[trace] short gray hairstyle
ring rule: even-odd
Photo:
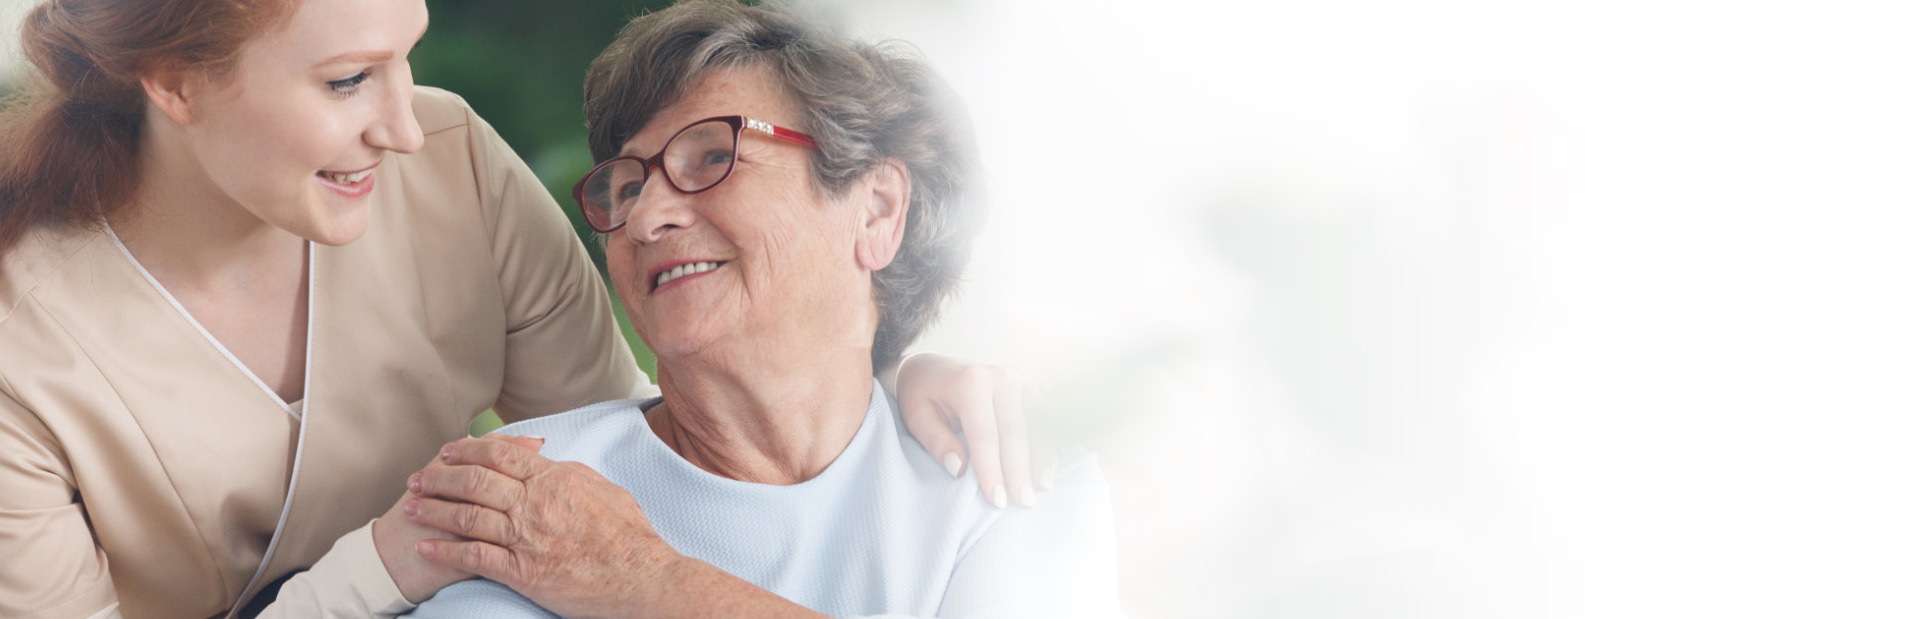
[[[881,314],[871,353],[876,373],[897,363],[906,348],[935,320],[942,302],[956,290],[982,218],[971,194],[979,165],[972,129],[957,98],[912,46],[896,41],[865,43],[851,40],[775,1],[750,7],[733,0],[691,0],[633,19],[592,64],[586,77],[585,106],[591,151],[597,163],[617,156],[623,144],[707,75],[718,69],[752,67],[771,70],[802,115],[802,130],[815,137],[820,148],[812,154],[811,174],[816,191],[843,196],[853,182],[889,158],[903,162],[912,186],[904,236],[894,261],[872,277]]]

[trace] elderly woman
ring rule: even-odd
[[[897,408],[874,380],[873,368],[894,363],[957,285],[977,218],[965,201],[976,169],[971,137],[939,81],[918,58],[902,49],[844,41],[776,6],[747,7],[726,1],[686,3],[636,19],[592,66],[587,93],[590,134],[598,166],[575,190],[582,210],[606,238],[609,269],[632,323],[659,358],[660,398],[608,402],[507,427],[504,434],[546,437],[539,455],[509,441],[468,439],[448,446],[439,464],[414,476],[406,512],[417,521],[471,538],[422,542],[418,551],[430,561],[490,578],[451,586],[416,609],[417,617],[596,616],[1117,616],[1111,513],[1105,483],[1091,455],[1064,457],[1045,503],[1017,489],[1019,509],[999,509],[1009,498],[976,496],[973,470],[954,478],[909,437]]]

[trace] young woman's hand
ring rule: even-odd
[[[982,365],[938,354],[920,352],[903,360],[897,373],[895,391],[908,431],[952,474],[959,476],[969,463],[973,465],[984,496],[997,507],[1005,507],[1010,500],[1031,507],[1038,501],[1034,490],[1050,488],[1057,462],[1053,442],[1035,431],[1022,407],[1022,378],[1017,370],[1005,366]]]
[[[458,539],[454,534],[412,521],[405,512],[408,502],[418,497],[410,490],[373,524],[372,535],[376,550],[394,583],[408,601],[417,604],[432,596],[441,589],[456,582],[473,578],[473,573],[435,564],[424,559],[415,551],[419,542],[432,539],[447,540]],[[542,442],[538,439],[502,435],[500,439],[528,449],[538,450]],[[437,456],[427,464],[429,468],[440,462]]]

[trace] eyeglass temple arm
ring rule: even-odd
[[[763,132],[778,138],[792,142],[812,147],[819,146],[812,137],[806,134],[770,124],[763,121],[748,118],[743,122],[747,128]]]

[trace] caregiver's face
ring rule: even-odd
[[[375,169],[390,152],[407,153],[419,149],[423,139],[411,107],[413,84],[407,55],[427,27],[428,17],[423,0],[303,0],[285,25],[243,45],[232,76],[216,84],[189,102],[193,118],[184,125],[190,148],[215,189],[267,223],[317,242],[336,245],[356,240],[367,227],[370,193],[376,181]]]
[[[856,221],[852,200],[822,197],[810,181],[810,149],[749,130],[740,137],[736,167],[724,182],[705,192],[684,195],[660,180],[658,169],[644,187],[624,226],[608,236],[609,272],[632,322],[652,351],[663,359],[685,357],[725,342],[772,342],[801,332],[862,287],[871,285],[854,261]],[[680,101],[660,113],[623,145],[621,155],[652,156],[680,129],[702,119],[725,115],[743,115],[780,126],[805,130],[774,77],[758,69],[745,68],[717,71],[694,85]]]

